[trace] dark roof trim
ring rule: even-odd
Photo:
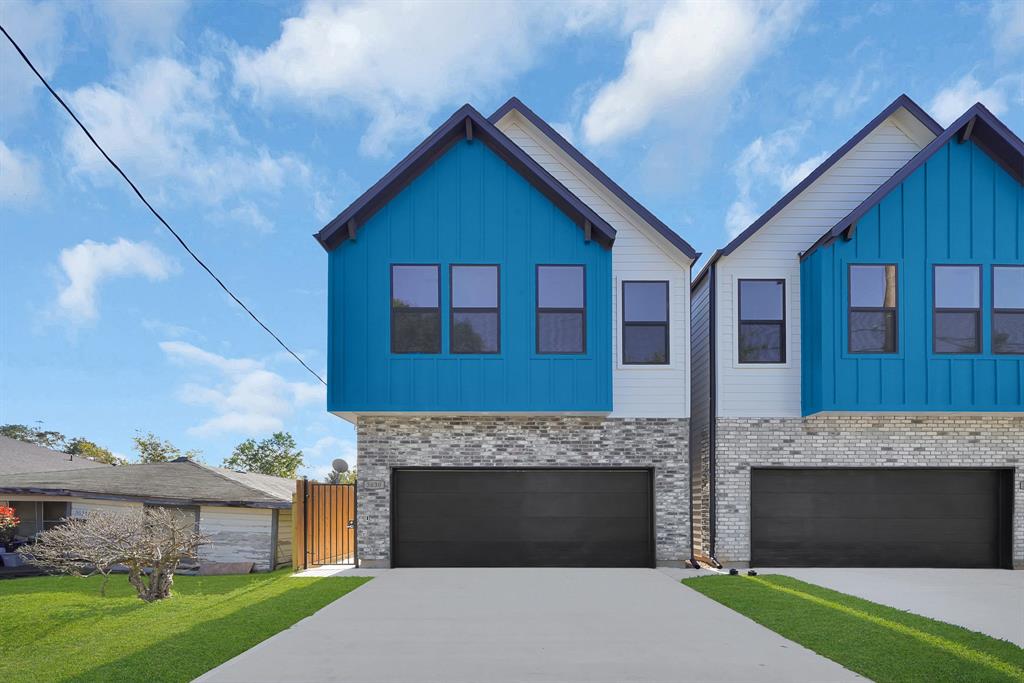
[[[716,251],[712,258],[716,260],[731,253],[775,216],[836,163],[886,119],[901,108],[905,109],[927,128],[938,137],[943,131],[943,127],[910,98],[905,94],[901,94],[869,122],[763,214],[758,219],[720,250]],[[701,273],[711,264],[710,258]]]
[[[1024,184],[1024,142],[1019,138],[981,103],[976,103],[909,161],[887,181],[880,186],[848,215],[842,219],[801,255],[801,261],[820,247],[829,244],[841,236],[852,234],[852,229],[861,218],[915,171],[926,163],[936,152],[944,147],[954,136],[970,127],[970,140],[988,154],[1020,183]]]
[[[587,220],[592,224],[594,240],[609,249],[615,240],[615,230],[589,207],[581,201],[469,104],[462,107],[383,177],[323,228],[314,235],[326,251],[331,251],[361,228],[367,220],[457,142],[467,138],[467,132],[472,130],[472,139],[482,141],[583,229]]]
[[[701,256],[687,242],[630,195],[545,121],[517,98],[512,97],[487,118],[494,125],[513,109],[519,113],[553,142],[608,190],[667,240],[670,244],[692,260],[696,260]]]
[[[270,501],[262,502],[163,497],[137,496],[103,493],[57,487],[35,486],[0,486],[0,493],[16,495],[31,495],[73,497],[97,500],[107,500],[137,502],[152,505],[195,505],[215,507],[240,507],[270,509],[283,509],[291,507],[291,503],[284,501],[276,502]]]

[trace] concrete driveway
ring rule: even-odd
[[[963,627],[1024,646],[1024,571],[977,569],[920,569],[836,568],[781,569],[759,568],[757,572],[782,574],[865,599]]]
[[[366,585],[198,679],[205,682],[312,681],[560,681],[845,681],[858,679],[855,674],[679,584],[678,579],[658,570],[604,569],[398,569],[384,572]]]

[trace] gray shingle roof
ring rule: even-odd
[[[222,505],[254,507],[285,508],[290,506],[295,484],[293,480],[258,474],[242,473],[192,462],[171,462],[167,463],[138,464],[68,471],[16,474],[0,477],[0,493],[35,493],[135,500],[162,503]]]
[[[0,436],[0,476],[18,473],[41,472],[48,472],[62,470],[76,470],[92,468],[110,469],[109,465],[95,462],[79,456],[74,457],[70,455],[11,438]]]

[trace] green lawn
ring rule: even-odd
[[[959,627],[881,605],[784,576],[772,575],[755,577],[719,575],[682,580],[684,584],[792,640],[866,677],[879,682],[898,681],[1024,681],[1024,650],[1013,644]]]
[[[98,596],[99,578],[49,577],[0,580],[0,681],[126,681],[152,683],[168,681],[188,681],[284,629],[369,580],[365,578],[292,578],[289,571],[239,576],[176,577],[172,598],[148,605],[137,599],[124,574],[111,577],[106,597]]]

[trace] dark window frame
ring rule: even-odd
[[[738,278],[736,286],[737,302],[736,318],[737,322],[736,337],[737,363],[744,365],[785,365],[788,361],[787,331],[788,325],[787,298],[786,278]],[[767,282],[778,283],[782,285],[782,320],[744,320],[742,313],[742,291],[744,282]],[[743,324],[770,325],[780,326],[780,360],[772,361],[742,360],[740,349],[741,332]]]
[[[500,264],[492,263],[454,263],[449,265],[449,353],[455,355],[495,355],[501,353],[501,316],[500,312],[501,306],[501,271]],[[495,313],[497,320],[497,346],[495,351],[473,352],[456,351],[454,347],[455,313]],[[461,267],[474,268],[495,268],[495,297],[496,307],[492,308],[466,307],[456,307],[454,299],[454,270]]]
[[[997,351],[995,347],[995,334],[994,330],[995,318],[996,314],[1005,315],[1015,315],[1024,317],[1024,307],[1020,308],[996,308],[995,272],[997,268],[1012,268],[1024,271],[1024,264],[992,264],[990,270],[990,283],[991,287],[990,310],[990,328],[991,332],[990,348],[992,355],[1019,356],[1024,355],[1024,353],[1009,351]]]
[[[535,265],[535,355],[583,355],[587,353],[587,308],[588,304],[587,287],[587,277],[586,264],[572,263],[546,263]],[[539,277],[540,269],[546,267],[567,267],[578,268],[582,270],[583,303],[582,308],[541,308],[540,303],[540,290]],[[543,313],[581,313],[581,351],[540,351],[540,318]]]
[[[668,280],[622,280],[621,285],[621,361],[621,365],[648,366],[671,365],[670,340],[670,284]],[[665,318],[663,322],[641,321],[626,321],[626,288],[627,284],[663,284],[665,288]],[[665,360],[661,362],[654,361],[650,362],[626,361],[626,327],[663,327],[665,340]]]
[[[973,263],[933,263],[932,268],[932,284],[931,349],[933,355],[951,356],[964,355],[980,355],[984,347],[982,313],[984,306],[983,275],[983,268],[981,264]],[[976,268],[978,275],[978,287],[979,299],[977,308],[938,308],[937,303],[937,269],[945,267],[967,267]],[[936,346],[936,320],[939,312],[944,313],[966,313],[975,315],[976,343],[974,351],[937,351]]]
[[[391,353],[397,355],[433,355],[440,354],[443,344],[443,334],[441,310],[442,306],[441,285],[441,263],[391,263],[389,269],[389,290],[390,328],[389,333]],[[396,267],[434,267],[437,274],[437,307],[411,307],[400,309],[394,306],[394,277]],[[435,310],[438,330],[438,343],[435,351],[395,351],[395,319],[397,311],[421,312]]]
[[[901,288],[899,282],[900,272],[898,263],[848,263],[847,274],[847,350],[848,354],[861,356],[866,355],[884,355],[888,356],[899,355],[900,351],[899,300]],[[852,271],[854,267],[872,267],[870,266],[881,267],[892,266],[895,270],[895,285],[896,291],[895,296],[896,304],[892,307],[854,307],[852,300]],[[894,333],[894,349],[890,351],[854,351],[852,347],[852,336],[853,332],[852,317],[854,313],[887,313],[891,311],[893,315]]]

